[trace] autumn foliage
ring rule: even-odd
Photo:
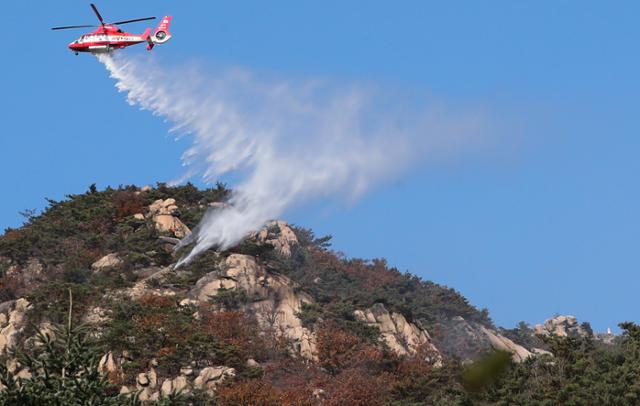
[[[113,197],[113,204],[115,208],[115,214],[117,219],[124,219],[124,218],[138,213],[142,213],[144,205],[144,201],[140,194],[140,192],[131,190],[122,190],[115,193]]]
[[[317,340],[318,355],[321,365],[331,372],[336,372],[351,363],[354,358],[358,355],[360,348],[360,340],[354,335],[338,328],[331,324],[327,324],[324,328],[320,329]]]
[[[341,406],[345,405],[356,406],[371,406],[384,405],[390,397],[391,375],[384,373],[377,375],[371,375],[371,371],[361,368],[352,368],[344,371],[335,377],[330,383],[327,388],[328,398],[324,405],[329,406]]]
[[[311,393],[303,389],[299,390],[292,388],[288,390],[280,390],[264,379],[252,379],[225,386],[219,389],[217,396],[218,404],[222,406],[311,406],[315,404]]]

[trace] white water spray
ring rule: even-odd
[[[239,179],[227,208],[209,211],[187,242],[196,242],[195,246],[183,263],[211,247],[228,248],[241,240],[249,233],[260,228],[268,221],[279,217],[290,207],[312,199],[335,196],[353,201],[378,183],[397,176],[409,166],[428,156],[432,156],[470,144],[470,136],[478,133],[478,118],[472,116],[449,118],[438,108],[407,111],[392,107],[395,100],[382,99],[387,108],[381,107],[371,89],[361,86],[345,86],[317,80],[293,81],[257,78],[253,73],[241,70],[221,70],[204,74],[191,68],[167,68],[148,59],[133,59],[120,55],[98,57],[116,81],[117,89],[126,93],[129,102],[175,123],[174,131],[193,137],[193,146],[183,154],[183,163],[189,167],[187,177],[199,175],[210,184],[231,173]]]

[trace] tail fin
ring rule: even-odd
[[[171,22],[172,18],[171,16],[166,16],[162,18],[160,23],[151,37],[151,41],[155,44],[163,44],[167,42],[172,37],[169,31],[169,26]]]

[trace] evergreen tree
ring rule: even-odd
[[[70,305],[68,322],[65,326],[57,325],[53,326],[50,332],[38,331],[33,347],[30,351],[20,350],[11,355],[17,359],[22,369],[27,368],[31,376],[25,378],[17,376],[16,371],[10,371],[5,362],[0,362],[0,381],[4,387],[0,394],[0,405],[43,406],[136,405],[140,403],[136,396],[127,396],[119,395],[117,389],[109,383],[104,375],[99,372],[98,366],[101,353],[89,331],[85,326],[74,326],[71,321],[72,303],[70,292]]]

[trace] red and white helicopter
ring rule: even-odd
[[[102,25],[81,25],[58,27],[51,28],[53,30],[74,29],[79,28],[98,27],[95,31],[83,35],[73,42],[69,44],[69,47],[77,56],[79,52],[88,52],[93,54],[100,53],[108,53],[116,49],[121,49],[133,45],[145,42],[147,43],[147,50],[151,50],[156,44],[164,44],[172,37],[168,29],[172,16],[164,16],[152,35],[151,33],[152,29],[148,28],[140,35],[133,34],[125,32],[116,26],[119,25],[155,19],[155,17],[151,17],[128,20],[111,23],[105,23],[103,19],[95,5],[91,3],[91,7]]]

